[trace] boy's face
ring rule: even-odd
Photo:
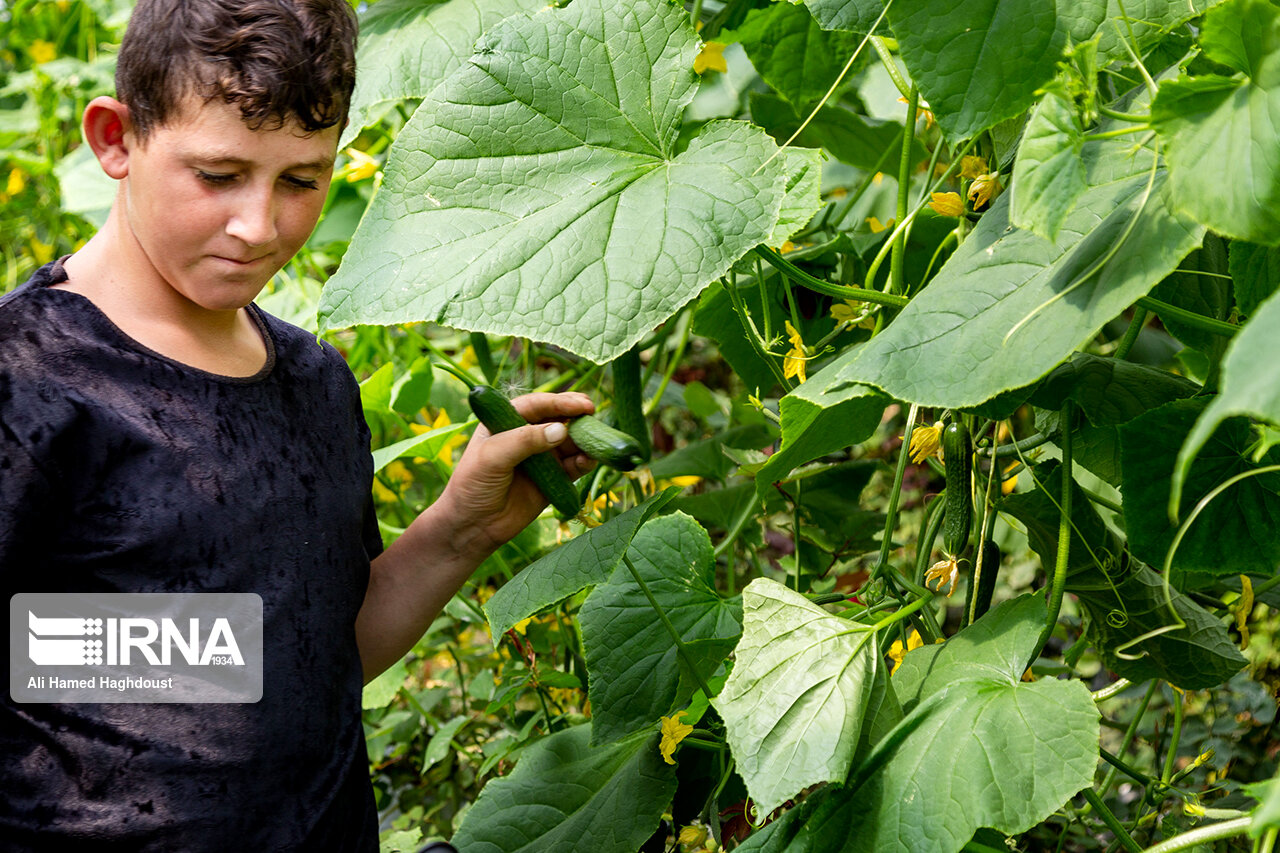
[[[211,310],[238,309],[252,301],[268,281],[303,245],[318,220],[328,190],[339,132],[337,126],[306,136],[293,122],[276,129],[250,130],[235,105],[189,97],[178,117],[153,131],[141,146],[135,141],[129,153],[125,215],[128,227],[153,268],[168,285],[192,303]]]

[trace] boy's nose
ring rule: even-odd
[[[228,222],[226,229],[228,234],[251,246],[263,246],[273,241],[277,235],[274,205],[269,194],[264,193],[243,199],[243,203],[238,205]]]

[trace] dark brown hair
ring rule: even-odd
[[[250,128],[277,128],[294,119],[306,133],[345,123],[354,84],[356,21],[347,0],[140,0],[132,15],[120,50],[116,72],[117,98],[129,107],[135,132],[142,141],[155,128],[174,118],[187,94],[236,105]]]

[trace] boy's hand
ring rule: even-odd
[[[523,530],[549,503],[532,481],[515,469],[518,463],[538,452],[553,450],[571,479],[581,477],[594,467],[594,461],[580,452],[568,437],[563,420],[594,412],[594,404],[584,393],[529,393],[513,399],[512,405],[531,424],[493,435],[482,424],[477,427],[437,504],[454,526],[456,547],[482,558]]]

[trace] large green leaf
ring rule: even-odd
[[[1280,328],[1280,296],[1272,295],[1258,308],[1254,316],[1230,344],[1223,361],[1222,390],[1196,422],[1178,454],[1169,501],[1174,507],[1180,504],[1185,484],[1191,487],[1197,463],[1193,462],[1225,421],[1235,416],[1248,416],[1280,426],[1280,339],[1275,331]],[[1194,496],[1197,490],[1194,486],[1191,491]],[[1276,567],[1273,559],[1269,568]]]
[[[829,393],[822,392],[821,378],[828,373],[824,370],[788,393],[780,401],[782,440],[780,449],[772,455],[756,476],[756,488],[762,494],[771,489],[772,483],[785,477],[795,468],[824,455],[837,451],[868,438],[878,425],[889,400],[873,388],[856,386]]]
[[[1171,402],[1120,427],[1125,525],[1133,555],[1152,566],[1163,567],[1178,526],[1170,521],[1169,509],[1173,496],[1175,464],[1184,445],[1195,450],[1201,447],[1185,477],[1176,507],[1178,520],[1185,520],[1197,502],[1233,476],[1259,468],[1246,456],[1254,439],[1248,421],[1241,417],[1226,417],[1222,409],[1204,419],[1204,398]],[[1273,573],[1280,560],[1280,473],[1248,477],[1225,490],[1205,507],[1180,542],[1172,564],[1176,570],[1218,575],[1257,572]],[[1280,452],[1273,448],[1263,458],[1264,465],[1280,461]],[[1196,421],[1199,416],[1210,426],[1206,432]]]
[[[740,849],[765,853],[896,853],[909,850],[954,853],[968,843],[977,829],[986,826],[1011,835],[1026,830],[1048,817],[1076,792],[1091,784],[1097,761],[1099,715],[1087,689],[1082,682],[1047,679],[1031,683],[1020,683],[1021,668],[1034,649],[1046,613],[1042,599],[1029,597],[999,607],[947,643],[964,638],[948,664],[964,677],[951,683],[941,666],[929,679],[920,702],[854,772],[848,787],[819,793],[799,809],[800,816],[765,829]]]
[[[741,26],[734,30],[722,31],[715,39],[720,42],[740,42],[759,75],[777,92],[797,107],[807,107],[823,97],[839,76],[862,39],[848,32],[824,30],[805,7],[786,2],[776,2],[750,12]]]
[[[775,581],[757,577],[743,591],[744,626],[733,671],[713,704],[724,720],[727,739],[746,787],[761,814],[767,814],[810,785],[826,781],[843,781],[853,761],[879,661],[875,635],[868,627],[833,615]]]
[[[678,493],[679,489],[671,488],[603,524],[575,537],[518,573],[498,590],[484,605],[495,644],[519,621],[588,587],[604,583],[618,565],[640,527]]]
[[[1206,689],[1220,684],[1242,668],[1245,663],[1222,622],[1179,591],[1170,588],[1168,600],[1161,577],[1148,566],[1124,554],[1121,543],[1108,530],[1084,492],[1073,483],[1072,512],[1067,591],[1074,595],[1088,618],[1087,633],[1108,669],[1135,682],[1157,677],[1185,689]],[[1053,461],[1036,467],[1039,489],[1007,497],[1000,507],[1025,525],[1029,541],[1045,566],[1053,565],[1058,549],[1059,514],[1057,504],[1062,485],[1061,464]],[[1181,622],[1184,627],[1153,635],[1155,631]]]
[[[1228,266],[1232,281],[1236,305],[1242,315],[1252,317],[1262,303],[1280,287],[1280,248],[1267,247],[1236,240],[1230,245]]]
[[[593,589],[579,613],[589,678],[593,743],[607,742],[649,727],[690,695],[679,695],[680,673],[677,646],[625,564],[617,567],[607,583]],[[724,600],[714,589],[715,562],[708,533],[691,517],[678,513],[655,519],[640,530],[630,544],[629,559],[684,642],[723,640],[721,659],[727,655],[741,633],[741,600]],[[708,663],[712,671],[719,660]]]
[[[1211,75],[1163,82],[1152,106],[1152,125],[1163,140],[1178,207],[1223,235],[1267,245],[1280,245],[1280,7],[1268,0],[1231,0],[1207,12],[1200,44],[1208,57],[1241,71],[1245,76],[1228,77]]]
[[[870,32],[882,15],[884,6],[883,0],[803,0],[805,4],[824,29],[837,29],[863,34]]]
[[[1078,126],[1074,108],[1065,93],[1053,89],[1032,109],[1014,165],[1012,189],[1012,223],[1018,227],[1026,228],[1051,241],[1055,239],[1067,216],[1087,187],[1081,154],[1083,147],[1083,134]]]
[[[555,733],[526,749],[512,774],[491,780],[466,814],[452,844],[469,853],[539,853],[586,850],[608,853],[637,850],[654,832],[676,789],[675,768],[664,764],[658,753],[658,734],[640,735],[602,747],[589,746],[590,725],[584,724]]]
[[[896,0],[889,8],[889,22],[899,42],[902,58],[941,127],[952,139],[964,139],[1024,111],[1034,102],[1036,90],[1053,77],[1066,37],[1058,22],[1054,3],[1043,0]]]
[[[429,320],[474,331],[531,336],[603,363],[617,356],[700,292],[751,247],[767,239],[777,224],[794,163],[760,130],[742,122],[720,121],[705,125],[683,150],[678,150],[680,119],[697,86],[692,64],[699,44],[682,9],[659,0],[622,4],[577,0],[565,8],[512,16],[492,27],[479,41],[475,55],[436,88],[397,137],[389,156],[385,176],[336,275],[327,283],[320,313],[325,326]]]
[[[908,711],[918,702],[944,689],[951,683],[966,680],[1001,680],[1019,681],[1026,669],[1029,655],[1025,650],[1033,647],[1043,627],[1046,612],[1042,601],[1033,595],[1024,595],[995,607],[981,618],[940,645],[922,647],[907,654],[892,678],[895,692]]]
[[[1120,139],[1085,145],[1083,152],[1088,188],[1064,223],[1056,243],[1008,225],[1008,193],[1002,196],[929,284],[879,336],[843,355],[810,382],[824,381],[823,391],[832,392],[849,382],[872,385],[899,399],[937,407],[968,407],[1036,381],[1175,268],[1178,262],[1202,240],[1203,228],[1172,212],[1163,170],[1156,168],[1153,151]]]
[[[422,98],[469,57],[478,38],[489,26],[517,12],[532,12],[546,5],[542,0],[382,0],[371,5],[361,17],[357,53],[358,74],[349,113],[349,122],[343,133],[341,147],[349,144],[363,127],[376,121],[382,111],[395,101],[406,98]]]

